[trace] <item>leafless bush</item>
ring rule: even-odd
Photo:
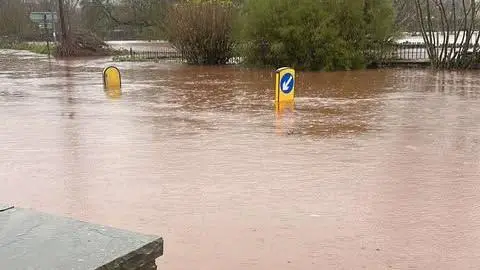
[[[431,59],[433,67],[441,69],[468,69],[479,63],[480,49],[480,35],[478,31],[478,16],[480,13],[480,5],[477,0],[415,0],[417,19],[421,28],[421,32],[426,46],[429,57]]]
[[[232,29],[233,23],[234,9],[232,5],[212,2],[204,3],[196,3],[189,2],[178,4],[171,7],[168,13],[166,23],[167,35],[170,42],[181,52],[188,63],[195,64],[225,64],[232,55],[233,45]]]

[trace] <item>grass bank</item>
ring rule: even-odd
[[[24,50],[39,54],[48,54],[49,52],[49,48],[48,50],[47,44],[39,43],[16,42],[10,42],[0,41],[0,49],[1,49]],[[54,44],[50,44],[50,54],[52,54],[55,50],[55,46]]]
[[[50,53],[50,55],[57,56],[57,48],[55,43],[50,43],[49,48],[46,43],[38,42],[30,42],[8,41],[4,41],[0,40],[0,49],[23,50],[28,51],[39,54],[44,54],[46,55]],[[116,56],[121,55],[126,53],[125,51],[117,50],[109,48],[105,48],[103,49],[99,49],[96,51],[92,51],[87,49],[79,51],[79,56]]]

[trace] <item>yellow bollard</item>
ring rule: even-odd
[[[283,67],[276,70],[275,75],[275,109],[276,113],[275,124],[276,133],[279,135],[283,135],[288,134],[293,127],[294,121],[295,99],[295,70],[291,68],[287,67]]]
[[[117,89],[121,88],[121,76],[120,71],[117,67],[113,66],[108,66],[110,67],[105,68],[103,72],[103,76],[104,86],[107,89]]]
[[[275,75],[275,103],[277,111],[282,110],[282,104],[285,103],[293,104],[295,95],[295,70],[291,68],[287,67],[283,67],[276,70]]]

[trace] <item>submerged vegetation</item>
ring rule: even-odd
[[[294,2],[290,0],[248,0],[241,3],[226,1],[190,1],[176,5],[168,13],[166,23],[167,37],[178,50],[182,52],[188,62],[196,64],[224,64],[235,54],[243,58],[245,64],[252,65],[282,66],[287,65],[297,68],[315,70],[330,70],[363,68],[372,60],[366,52],[388,46],[393,35],[394,21],[392,1],[386,0],[371,0],[367,1],[349,0],[298,0]]]
[[[393,34],[393,9],[391,1],[385,0],[364,1],[352,0],[298,0],[294,3],[289,0],[247,0],[241,11],[240,22],[238,26],[239,37],[247,63],[278,66],[289,65],[298,68],[318,70],[330,70],[363,68],[369,60],[365,53],[372,48],[378,49],[388,44]]]

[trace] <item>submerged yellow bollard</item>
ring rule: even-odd
[[[108,66],[110,67],[105,68],[103,72],[103,77],[104,85],[106,89],[120,89],[121,87],[121,76],[120,71],[117,67],[113,66]]]
[[[295,95],[295,70],[291,68],[287,67],[283,67],[276,70],[275,75],[275,103],[277,111],[282,110],[285,106],[281,105],[285,103],[293,104]],[[290,105],[286,106],[290,108]]]
[[[289,133],[294,127],[295,118],[294,111],[295,106],[294,105],[294,101],[285,101],[287,102],[282,102],[278,103],[276,107],[275,128],[277,135],[284,135]]]
[[[114,87],[116,88],[107,88],[105,89],[105,93],[109,98],[113,99],[117,99],[121,97],[122,93],[120,88],[118,87]]]

